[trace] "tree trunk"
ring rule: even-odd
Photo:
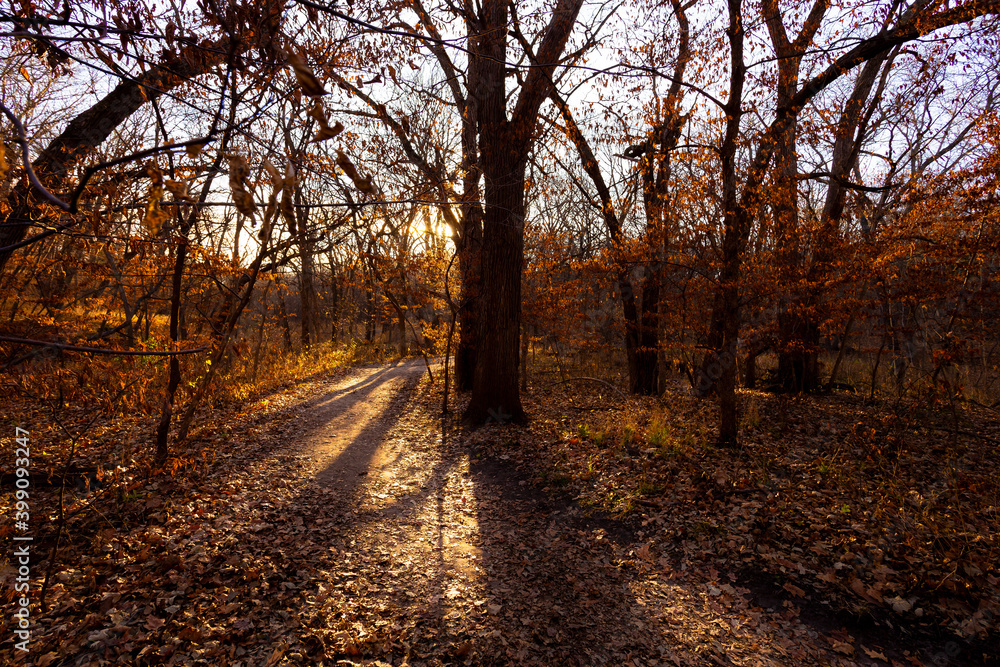
[[[338,326],[340,316],[341,302],[341,297],[340,290],[337,284],[337,277],[334,273],[332,276],[331,295],[331,308],[330,312],[331,322],[331,342],[337,342],[339,333]]]
[[[483,147],[482,163],[485,179],[486,208],[484,222],[482,266],[482,297],[479,301],[476,364],[473,380],[473,396],[463,417],[468,423],[479,424],[491,421],[524,423],[526,415],[521,404],[518,385],[521,284],[523,266],[524,186],[526,158],[500,146]]]
[[[803,314],[803,297],[801,287],[803,277],[798,188],[797,118],[793,115],[777,137],[775,150],[770,201],[774,224],[776,276],[779,283],[786,286],[787,294],[779,299],[777,350],[778,354],[777,380],[786,391],[810,391],[818,387],[817,364],[815,354],[818,343],[818,330]],[[777,0],[764,0],[763,7],[771,40],[778,58],[777,103],[779,108],[789,106],[798,89],[801,55],[812,41],[828,6],[826,0],[816,0],[808,18],[794,41],[789,41]]]
[[[456,391],[463,392],[472,390],[478,347],[478,330],[477,319],[481,286],[481,264],[483,211],[477,202],[463,207],[462,232],[457,239],[459,270],[462,278],[458,317],[459,327],[459,338],[455,352],[454,382]],[[479,195],[476,189],[477,200]]]
[[[298,230],[300,235],[299,243],[302,266],[299,284],[301,311],[301,326],[300,339],[303,350],[309,347],[314,341],[318,342],[314,335],[315,329],[315,300],[314,273],[312,243],[307,240],[305,231],[301,225]],[[300,216],[300,226],[303,221]]]
[[[528,154],[534,139],[538,110],[552,89],[552,77],[582,5],[582,0],[558,0],[535,54],[529,56],[536,66],[529,70],[513,108],[511,121],[507,117],[508,100],[506,95],[508,15],[509,5],[503,0],[483,0],[478,30],[471,41],[478,62],[479,84],[469,95],[477,98],[480,162],[485,184],[485,204],[481,261],[481,292],[478,298],[476,330],[478,336],[472,396],[463,418],[467,423],[480,424],[489,420],[522,422],[527,418],[521,404],[518,384],[521,287],[524,256],[525,173]]]
[[[729,0],[729,35],[731,68],[726,130],[720,153],[723,188],[724,226],[722,249],[722,264],[713,308],[708,352],[699,373],[696,389],[700,395],[706,395],[714,389],[719,397],[719,422],[718,445],[732,448],[738,443],[738,407],[736,393],[737,366],[736,355],[740,321],[739,284],[743,247],[749,234],[751,215],[748,208],[739,199],[737,192],[736,158],[742,114],[742,97],[746,71],[744,59],[744,32],[740,0]],[[746,187],[755,188],[758,184],[751,181]]]
[[[867,135],[868,122],[884,91],[887,76],[898,49],[885,52],[865,63],[856,80],[851,95],[843,110],[836,130],[830,180],[824,205],[818,241],[814,243],[816,250],[809,273],[809,283],[814,284],[827,282],[836,263],[840,224],[846,201],[847,190],[841,182],[853,169]],[[798,327],[802,343],[791,361],[802,373],[796,390],[809,391],[819,388],[819,366],[820,310],[823,294],[811,293],[806,296],[806,315],[797,315],[792,325]]]
[[[370,343],[374,342],[376,325],[375,316],[375,306],[374,287],[370,278],[366,276],[364,289],[365,297],[365,342]]]
[[[658,262],[647,264],[643,283],[641,315],[639,330],[639,347],[636,353],[636,374],[631,393],[650,396],[656,395],[658,387],[658,375],[657,352],[659,346],[658,327],[658,313],[657,309],[660,296],[660,288]]]
[[[175,395],[181,380],[178,356],[173,354],[169,359],[169,373],[168,382],[161,411],[160,419],[156,432],[156,443],[155,464],[160,467],[166,462],[169,454],[169,432],[173,411]],[[179,339],[179,326],[183,270],[188,246],[186,239],[182,239],[177,246],[172,282],[172,287],[170,305],[170,331],[171,341],[176,344]]]
[[[852,313],[846,324],[842,334],[838,354],[830,374],[826,387],[827,391],[831,390],[835,385],[844,354],[847,348],[847,344],[854,321],[854,313]]]
[[[806,316],[801,311],[803,299],[797,298],[792,301],[785,301],[782,312],[778,314],[778,356],[777,383],[784,392],[804,392],[815,391],[819,386],[819,367],[818,356],[820,331],[814,316]]]
[[[756,360],[757,354],[751,350],[746,354],[745,361],[744,378],[743,383],[744,387],[752,389],[756,387],[757,377]]]
[[[529,338],[527,326],[522,325],[521,340],[520,375],[520,388],[522,392],[527,391],[527,369],[529,346]]]
[[[257,333],[257,339],[254,351],[252,368],[251,373],[251,383],[256,383],[263,346],[265,338],[265,330],[270,302],[267,298],[271,285],[270,281],[266,287],[262,296],[261,303],[261,319]]]
[[[398,353],[400,357],[405,357],[407,353],[406,336],[406,323],[404,311],[400,308],[397,313],[399,332],[399,342]]]

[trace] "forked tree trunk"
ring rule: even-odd
[[[775,249],[778,278],[788,291],[788,295],[780,299],[779,307],[777,348],[778,356],[777,378],[780,385],[787,391],[810,391],[818,386],[818,368],[815,353],[818,343],[818,328],[802,312],[802,296],[799,288],[803,276],[798,187],[797,118],[793,115],[776,140],[770,202],[774,220]],[[776,88],[778,107],[787,107],[797,92],[802,54],[813,39],[828,5],[827,0],[816,0],[799,34],[790,42],[784,23],[781,10],[776,0],[764,0],[762,6],[773,47],[777,55],[778,74]]]
[[[480,85],[469,96],[477,96],[480,160],[485,186],[485,204],[481,261],[481,292],[478,298],[476,330],[478,336],[472,396],[463,418],[467,423],[481,424],[487,421],[524,421],[526,416],[521,404],[518,384],[521,286],[524,256],[525,170],[529,151],[533,142],[538,110],[551,89],[553,72],[575,24],[583,0],[558,0],[533,60],[538,65],[529,71],[515,103],[511,121],[507,117],[508,101],[506,91],[507,67],[508,4],[502,0],[483,0],[478,33],[472,36],[473,51],[480,56]]]

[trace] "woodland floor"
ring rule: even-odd
[[[0,663],[32,665],[445,665],[998,665],[996,418],[967,411],[936,427],[933,414],[913,423],[913,407],[890,413],[849,396],[791,398],[747,394],[746,448],[723,452],[707,444],[712,405],[687,397],[680,386],[663,399],[625,399],[601,384],[584,381],[530,389],[524,407],[535,417],[529,426],[492,425],[470,433],[459,427],[456,413],[442,419],[440,366],[431,385],[423,360],[410,360],[311,380],[204,423],[173,474],[129,481],[127,491],[71,493],[66,501],[69,520],[44,615],[36,613],[31,653],[14,655],[9,612],[0,622]]]

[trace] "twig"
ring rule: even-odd
[[[112,160],[94,165],[87,168],[81,181],[73,193],[70,203],[65,202],[54,195],[41,183],[30,162],[29,155],[29,148],[25,131],[23,125],[13,112],[0,101],[0,109],[10,120],[15,127],[18,143],[21,148],[22,162],[31,184],[41,195],[46,201],[59,208],[70,213],[77,213],[80,201],[89,181],[97,172],[117,165],[151,156],[161,152],[174,150],[191,146],[207,144],[215,138],[211,135],[194,139],[181,143],[161,145]]]
[[[73,213],[77,213],[80,200],[90,179],[99,171],[160,153],[193,146],[204,145],[214,140],[214,136],[205,136],[179,143],[167,144],[157,146],[122,157],[88,167],[85,172],[71,199],[69,211]]]
[[[101,416],[102,412],[97,412],[91,420],[74,436],[62,421],[53,408],[53,419],[70,440],[71,446],[60,479],[60,488],[58,498],[58,513],[56,533],[48,561],[40,593],[39,609],[44,613],[46,609],[46,596],[51,578],[54,571],[59,545],[67,518],[64,505],[65,487],[65,481],[73,459],[79,441]],[[111,403],[117,403],[129,388],[139,380],[137,379],[128,383],[117,392]]]
[[[47,201],[53,205],[65,211],[70,211],[71,206],[48,191],[42,184],[38,178],[30,162],[29,155],[29,148],[24,128],[19,119],[0,101],[0,109],[10,120],[15,128],[18,143],[21,147],[22,161],[29,180],[32,185],[42,196]]]

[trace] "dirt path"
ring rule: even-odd
[[[303,491],[291,504],[298,511],[313,496],[324,499],[319,513],[301,521],[311,539],[330,536],[335,562],[328,582],[318,584],[327,627],[319,631],[326,655],[346,659],[377,658],[392,664],[520,664],[558,665],[623,664],[634,657],[642,664],[659,664],[673,652],[646,630],[620,567],[620,547],[609,539],[600,522],[583,518],[577,510],[550,501],[497,462],[473,461],[467,448],[434,413],[437,403],[427,394],[413,395],[416,384],[427,373],[422,362],[412,361],[390,367],[362,369],[297,408],[300,415],[283,434],[284,441],[298,443]]]
[[[521,474],[507,455],[484,456],[480,442],[506,443],[509,452],[524,452],[517,426],[493,426],[468,435],[440,414],[440,383],[429,385],[422,360],[355,369],[341,378],[320,379],[261,400],[233,418],[229,430],[203,434],[218,459],[202,478],[181,483],[167,480],[149,498],[140,527],[106,545],[116,554],[114,572],[66,572],[52,593],[57,609],[38,644],[61,656],[69,645],[81,648],[69,665],[103,664],[118,651],[132,665],[219,665],[276,667],[282,665],[649,665],[888,665],[853,648],[865,640],[834,622],[807,622],[797,605],[753,594],[735,575],[692,567],[650,542],[656,527],[589,517],[567,499],[548,494]],[[910,664],[960,664],[943,654]],[[74,611],[82,607],[100,610],[82,617]]]
[[[440,386],[430,388],[422,360],[361,369],[338,381],[304,389],[260,420],[248,439],[263,444],[242,461],[247,490],[233,499],[244,533],[236,540],[248,554],[238,564],[267,583],[258,588],[264,618],[253,622],[273,629],[272,642],[247,653],[247,664],[286,664],[499,665],[693,665],[881,664],[866,657],[836,653],[848,633],[833,626],[820,631],[799,619],[797,610],[776,600],[768,610],[753,603],[751,593],[723,573],[686,571],[651,550],[638,534],[620,523],[585,516],[574,504],[548,496],[500,457],[477,459],[476,448],[454,423],[439,418]],[[261,502],[258,480],[284,476],[268,500]],[[476,433],[476,438],[516,438],[514,426]]]
[[[308,411],[294,429],[301,433],[302,446],[319,468],[317,479],[344,494],[352,494],[357,490],[361,476],[377,474],[392,461],[394,451],[398,454],[398,448],[386,441],[386,437],[398,420],[414,388],[422,375],[426,374],[426,367],[422,360],[412,360],[390,366],[361,369],[338,384],[336,388],[308,404]]]

